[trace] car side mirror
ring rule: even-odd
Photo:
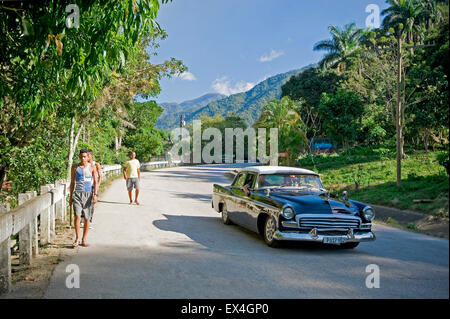
[[[348,193],[349,192],[345,191],[344,190],[342,200],[347,201],[348,201]]]

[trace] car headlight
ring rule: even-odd
[[[294,211],[291,207],[285,207],[282,212],[283,217],[287,219],[291,219],[295,216]]]
[[[363,209],[363,216],[367,221],[371,221],[374,220],[375,216],[375,211],[369,206],[368,206]]]

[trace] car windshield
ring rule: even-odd
[[[272,174],[264,175],[264,174],[259,176],[257,183],[256,188],[272,188],[276,187],[281,188],[281,187],[304,188],[309,188],[322,189],[323,187],[319,177],[314,175],[288,174]]]

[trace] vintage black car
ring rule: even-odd
[[[261,234],[267,244],[271,247],[277,247],[283,241],[311,241],[338,245],[343,248],[355,248],[360,242],[376,240],[375,234],[371,231],[372,221],[375,216],[374,209],[363,203],[348,199],[345,191],[342,199],[330,198],[328,191],[324,189],[318,174],[312,171],[298,168],[267,166],[246,167],[238,172],[230,186],[213,185],[212,207],[222,215],[222,221],[226,224],[236,223],[243,227]]]

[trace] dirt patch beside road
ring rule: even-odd
[[[71,245],[74,231],[65,225],[60,225],[56,232],[56,237],[53,243],[39,248],[39,255],[33,259],[31,266],[19,265],[18,253],[14,253],[12,257],[11,268],[12,266],[12,288],[10,293],[0,296],[1,299],[37,299],[42,298],[47,288],[51,276],[56,265],[63,261],[71,255],[75,253],[76,249],[73,249]]]
[[[375,209],[376,215],[375,222],[400,228],[406,230],[421,233],[432,236],[442,238],[449,239],[449,223],[448,219],[441,218],[416,212],[405,210],[401,210],[393,208],[370,204]]]

